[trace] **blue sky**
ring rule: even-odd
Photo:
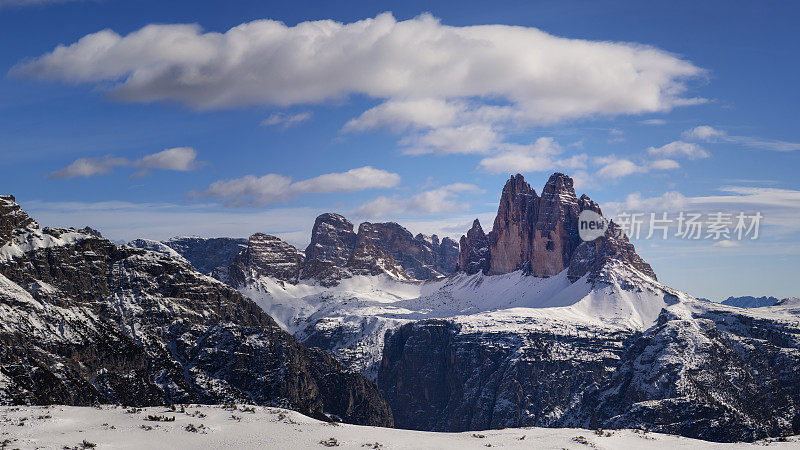
[[[733,295],[800,296],[795,274],[800,262],[800,131],[795,124],[800,95],[796,85],[800,6],[791,2],[599,2],[593,1],[487,2],[200,2],[0,0],[0,128],[2,156],[0,191],[11,193],[44,225],[95,226],[111,239],[162,238],[183,234],[244,236],[257,231],[276,234],[299,246],[306,245],[314,216],[329,210],[347,215],[353,222],[395,220],[418,232],[460,236],[476,216],[490,229],[501,187],[509,174],[519,170],[538,192],[552,171],[564,171],[610,215],[625,211],[763,212],[764,225],[757,241],[635,240],[638,250],[665,283],[696,295],[718,299]]]

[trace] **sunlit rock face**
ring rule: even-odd
[[[584,194],[579,199],[576,195],[573,180],[565,174],[555,173],[547,180],[540,197],[519,174],[510,177],[503,189],[492,231],[487,234],[485,241],[475,226],[463,237],[459,257],[459,270],[471,273],[481,270],[492,275],[509,273],[518,270],[524,270],[534,276],[543,277],[555,276],[571,266],[570,277],[581,276],[592,269],[601,267],[605,259],[614,258],[630,263],[645,274],[655,279],[655,275],[649,265],[641,259],[626,237],[606,236],[590,243],[582,243],[578,231],[578,221],[581,210],[590,210],[602,215],[599,205]]]
[[[291,283],[297,283],[299,277],[301,265],[301,258],[296,248],[276,237],[261,233],[257,233],[249,237],[247,248],[238,255],[229,270],[228,283],[235,287],[244,284],[248,278],[254,278],[266,276]]]

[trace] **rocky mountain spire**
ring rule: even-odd
[[[536,193],[524,179],[522,175],[517,174],[509,179],[503,189],[493,229],[489,234],[490,248],[490,273],[505,273],[520,269],[529,269],[533,247],[534,236],[533,232],[538,212],[539,198]]]
[[[614,236],[602,238],[589,243],[582,243],[578,233],[578,218],[581,211],[590,210],[602,215],[601,207],[584,194],[579,199],[575,193],[573,179],[562,173],[555,173],[549,177],[539,197],[520,174],[512,176],[503,188],[493,229],[484,239],[483,232],[477,219],[466,236],[462,236],[458,269],[471,274],[481,270],[489,274],[501,274],[523,269],[536,276],[545,277],[553,276],[568,268],[572,280],[601,266],[610,259],[622,260],[655,280],[652,268],[640,257],[625,236],[618,238]]]
[[[459,260],[457,270],[462,270],[469,274],[481,272],[487,273],[490,268],[490,254],[489,241],[480,224],[479,220],[475,219],[471,229],[467,232],[466,236],[462,236],[460,242],[460,249]]]
[[[567,267],[573,252],[581,242],[578,233],[578,220],[579,210],[578,203],[571,178],[561,173],[554,173],[546,183],[539,201],[539,212],[536,222],[531,262],[533,274],[539,276],[552,276],[557,274]]]
[[[355,249],[356,241],[356,235],[353,229],[353,224],[343,216],[333,213],[325,213],[316,218],[312,231],[311,241],[306,250],[301,274],[301,278],[313,278],[337,280],[342,278],[341,268],[345,265]]]

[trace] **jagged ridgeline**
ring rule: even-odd
[[[390,409],[375,386],[359,374],[348,372],[324,351],[304,348],[259,307],[234,289],[195,270],[184,259],[128,246],[117,246],[90,230],[40,228],[16,203],[13,196],[0,196],[0,364],[0,399],[3,403],[88,405],[102,402],[141,406],[177,403],[212,403],[243,402],[288,407],[322,420],[334,416],[351,423],[389,426],[393,423]]]
[[[59,402],[107,401],[124,402],[133,397],[157,400],[247,398],[266,403],[281,401],[298,410],[324,412],[362,423],[393,423],[398,427],[425,430],[459,431],[528,426],[603,428],[638,428],[718,441],[742,441],[800,433],[800,303],[795,298],[751,309],[701,301],[660,283],[651,267],[612,222],[604,235],[588,243],[580,240],[577,227],[580,211],[603,212],[588,196],[575,194],[572,178],[558,172],[547,179],[540,195],[519,175],[511,177],[503,188],[493,229],[485,233],[477,219],[458,244],[453,239],[413,234],[396,223],[362,223],[358,228],[340,214],[326,213],[315,219],[309,247],[302,251],[274,236],[258,233],[248,239],[183,237],[161,242],[137,240],[130,245],[161,253],[114,246],[90,230],[41,230],[8,198],[0,225],[0,266],[6,293],[4,336],[26,343],[3,357],[24,361],[1,366],[0,390],[8,401]],[[190,266],[227,284],[230,288],[192,270]]]

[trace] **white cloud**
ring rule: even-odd
[[[130,163],[126,158],[117,158],[110,155],[102,157],[96,157],[80,158],[74,161],[67,166],[50,174],[50,178],[61,179],[79,177],[88,177],[97,175],[110,173],[115,167],[120,166],[129,165]]]
[[[199,167],[203,164],[196,161],[197,153],[195,149],[188,147],[176,147],[142,157],[134,161],[130,161],[126,158],[116,157],[109,155],[102,157],[79,158],[67,166],[50,174],[51,178],[61,179],[65,178],[84,177],[110,173],[115,167],[128,166],[143,169],[133,175],[134,178],[146,175],[153,169],[177,171],[189,171]]]
[[[279,202],[284,202],[300,194],[317,193],[351,192],[375,188],[388,188],[396,186],[400,181],[400,175],[386,171],[367,166],[359,168],[352,169],[345,172],[324,174],[313,178],[294,182],[290,177],[277,174],[269,174],[259,177],[250,174],[240,178],[225,180],[219,180],[213,183],[204,191],[192,193],[196,197],[214,198],[229,206],[262,205]]]
[[[473,123],[461,126],[436,128],[419,135],[413,135],[400,141],[404,147],[404,153],[414,155],[430,153],[448,154],[461,153],[486,153],[499,147],[501,138],[491,125]]]
[[[602,205],[604,212],[611,218],[621,212],[697,212],[705,214],[720,212],[734,214],[742,213],[751,214],[762,212],[764,225],[778,226],[790,230],[800,230],[800,191],[790,189],[770,188],[746,186],[723,186],[718,189],[723,195],[698,196],[688,197],[678,192],[672,191],[656,197],[645,198],[639,193],[630,194],[623,202],[608,202]]]
[[[680,141],[674,141],[659,147],[649,147],[647,150],[648,154],[659,157],[685,157],[689,159],[701,159],[710,157],[710,154],[704,149],[697,144]]]
[[[292,27],[268,19],[241,24],[224,33],[204,32],[196,25],[150,25],[124,36],[105,29],[15,67],[16,72],[27,76],[81,82],[118,81],[112,92],[115,98],[127,101],[175,101],[203,109],[262,104],[293,104],[319,102],[352,94],[361,94],[376,98],[462,98],[494,96],[516,104],[531,118],[546,122],[595,114],[622,114],[661,111],[696,101],[680,96],[686,91],[685,79],[702,75],[701,69],[662,50],[638,44],[592,41],[556,37],[534,28],[498,25],[457,27],[443,25],[435,18],[426,14],[399,23],[390,13],[348,24],[327,20],[300,23]]]
[[[340,173],[333,173],[325,174],[306,180],[304,180],[293,183],[292,189],[298,193],[354,192],[354,191],[372,188],[390,188],[399,184],[401,177],[397,174],[367,166]]]
[[[87,35],[70,45],[61,45],[50,52],[15,66],[11,72],[28,77],[109,86],[111,98],[133,102],[174,101],[200,110],[262,105],[314,104],[359,95],[377,100],[381,103],[348,122],[342,131],[361,131],[378,128],[407,133],[402,143],[408,153],[489,153],[505,142],[505,135],[517,128],[601,115],[640,114],[668,111],[675,107],[704,101],[686,96],[687,81],[704,75],[703,69],[660,49],[633,43],[592,41],[557,37],[534,28],[498,25],[457,27],[444,25],[428,14],[399,22],[388,12],[372,18],[346,24],[328,20],[301,23],[291,27],[272,20],[260,20],[242,24],[223,33],[205,32],[197,25],[149,25],[124,37],[109,29]],[[267,124],[284,124],[284,116],[266,120]]]
[[[685,139],[692,139],[707,142],[724,142],[743,146],[753,148],[784,152],[800,150],[800,143],[754,137],[729,135],[726,131],[703,125],[686,131],[682,134]]]
[[[599,161],[603,166],[598,170],[597,175],[604,178],[616,179],[636,173],[646,171],[643,167],[638,165],[630,160],[623,158],[619,159],[612,157],[602,158]]]
[[[558,168],[575,169],[586,168],[587,154],[580,154],[561,159],[557,157],[563,153],[563,148],[550,137],[543,137],[538,139],[531,145],[513,145],[507,144],[503,146],[505,150],[495,155],[483,158],[478,165],[483,170],[490,173],[507,173],[511,174],[524,172],[550,171]]]
[[[667,121],[663,119],[648,119],[640,121],[641,124],[655,126],[663,125],[667,123]]]
[[[459,114],[463,112],[463,106],[455,103],[433,98],[425,98],[409,100],[390,100],[366,111],[358,117],[348,121],[343,130],[348,131],[362,131],[370,129],[386,128],[401,132],[411,127],[420,128],[437,128],[453,124]]]
[[[135,174],[134,178],[148,174],[153,169],[177,171],[188,171],[196,169],[200,164],[196,161],[197,153],[195,149],[188,147],[179,147],[175,148],[167,149],[157,153],[147,155],[133,162],[133,166],[143,169]]]
[[[656,160],[651,163],[651,167],[656,170],[669,170],[676,169],[680,168],[680,164],[676,161],[669,159],[659,159],[661,160]]]
[[[718,138],[723,137],[727,134],[724,131],[716,129],[712,127],[708,126],[699,126],[692,129],[688,130],[683,133],[683,137],[687,139],[692,139],[710,142]]]
[[[413,197],[405,198],[381,196],[360,206],[354,213],[359,217],[372,218],[377,218],[400,214],[436,214],[450,212],[462,211],[469,208],[468,204],[458,199],[459,194],[471,192],[483,192],[476,185],[461,183],[456,183],[423,191]]]
[[[727,248],[737,247],[741,246],[741,243],[736,241],[726,240],[720,240],[715,242],[712,246],[714,247]]]
[[[69,2],[82,1],[80,0],[0,0],[0,9],[8,7],[23,7],[38,6],[42,6],[50,4],[65,3]]]
[[[301,112],[293,115],[289,115],[282,113],[274,113],[272,114],[261,122],[261,126],[280,126],[284,128],[288,128],[309,120],[312,116],[312,112]]]

